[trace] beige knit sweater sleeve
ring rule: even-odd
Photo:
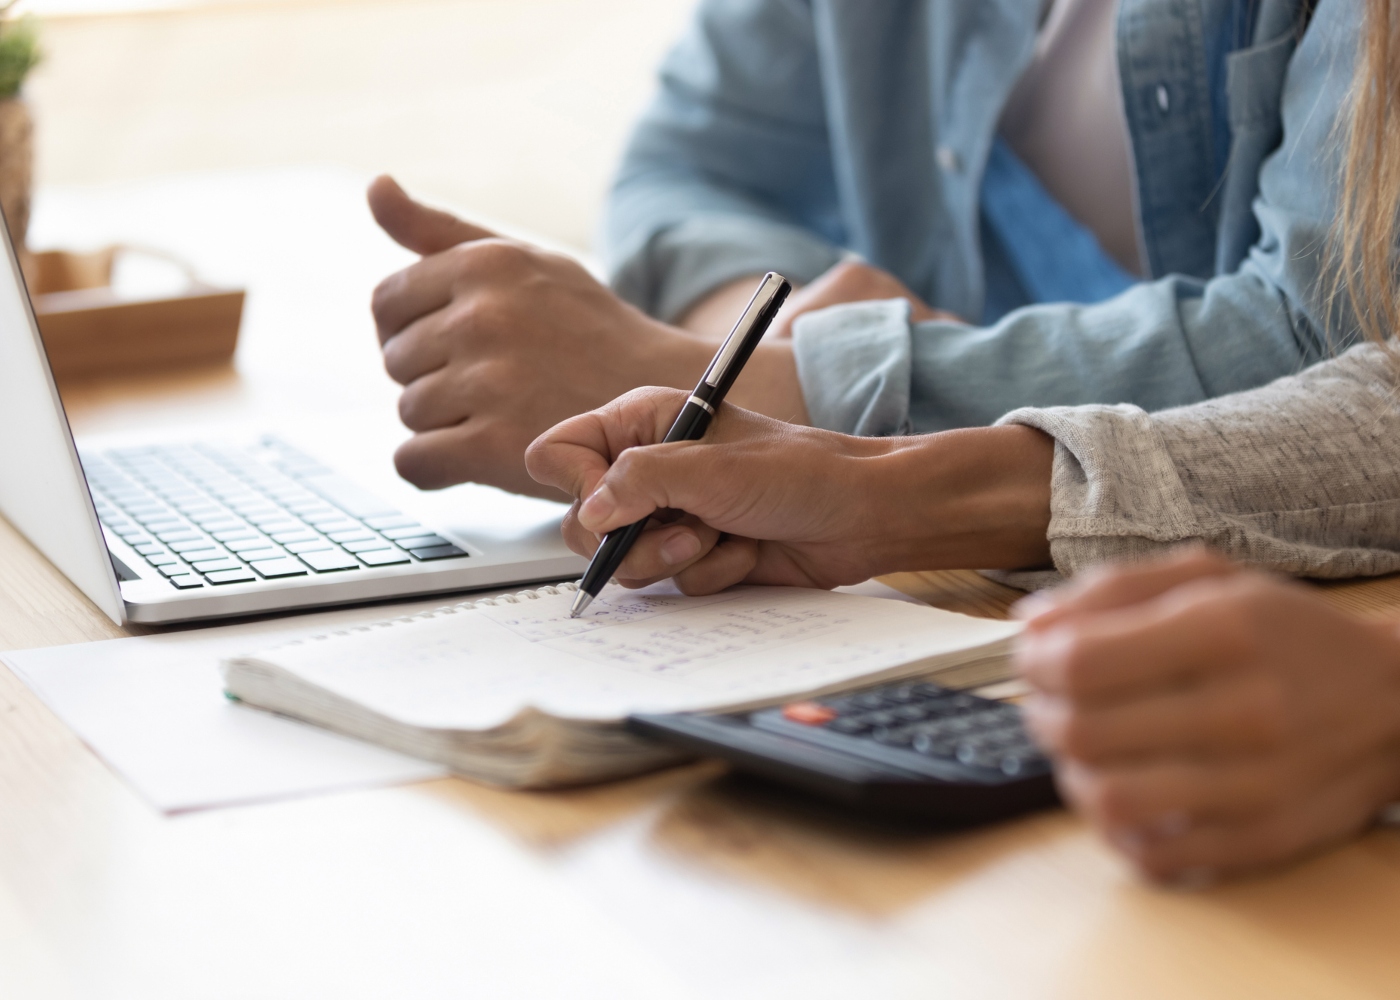
[[[1056,569],[1066,576],[1095,563],[1136,558],[1191,540],[1199,540],[1235,559],[1301,576],[1339,578],[1400,572],[1400,357],[1374,345],[1363,345],[1300,373],[1252,391],[1151,414],[1131,405],[1019,409],[999,421],[1033,426],[1056,438],[1049,539]]]

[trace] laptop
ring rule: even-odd
[[[552,581],[579,575],[587,563],[564,546],[558,529],[562,506],[474,486],[476,500],[448,518],[442,504],[416,503],[400,483],[375,482],[347,476],[275,434],[230,441],[135,441],[104,448],[79,447],[72,438],[7,227],[2,224],[6,259],[0,267],[0,513],[114,622],[160,624]]]

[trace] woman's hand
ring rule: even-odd
[[[535,441],[526,454],[527,469],[538,480],[579,498],[564,521],[564,537],[573,550],[590,556],[605,533],[665,509],[686,515],[646,531],[618,571],[619,582],[635,588],[672,575],[685,593],[709,593],[741,581],[827,588],[868,578],[868,519],[863,515],[864,497],[854,481],[860,460],[878,452],[877,442],[784,423],[729,405],[723,405],[703,442],[660,444],[689,393],[647,387],[631,392],[598,410],[567,420]]]
[[[703,442],[660,443],[689,393],[649,387],[636,390],[595,411],[565,421],[535,440],[526,453],[527,470],[540,482],[577,498],[564,524],[565,541],[578,553],[592,554],[604,533],[660,512],[666,521],[644,533],[617,574],[621,583],[637,587],[672,575],[686,593],[709,593],[740,582],[828,588],[903,569],[957,566],[1025,566],[1045,562],[1052,440],[1025,427],[985,428],[912,438],[860,438],[784,423],[724,403]]]
[[[1279,862],[1357,833],[1400,796],[1400,636],[1393,625],[1366,622],[1336,611],[1307,588],[1236,568],[1213,555],[1192,551],[1149,565],[1094,574],[1059,595],[1026,601],[1029,623],[1018,652],[1018,668],[1035,690],[1024,708],[1030,730],[1057,760],[1057,778],[1065,797],[1149,878],[1193,884]]]

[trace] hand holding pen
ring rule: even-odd
[[[665,438],[664,442],[691,441],[702,439],[729,390],[768,329],[791,290],[791,284],[780,275],[770,272],[762,280],[755,294],[683,407]],[[580,589],[571,609],[571,617],[577,617],[585,610],[615,573],[646,526],[649,517],[606,534],[580,583]]]

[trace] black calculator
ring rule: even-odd
[[[627,724],[633,732],[732,763],[737,769],[798,787],[828,798],[876,812],[901,814],[960,824],[993,821],[1057,803],[1049,759],[1035,746],[1024,729],[1017,706],[923,682],[903,682],[872,687],[751,712],[719,714],[632,715]]]

